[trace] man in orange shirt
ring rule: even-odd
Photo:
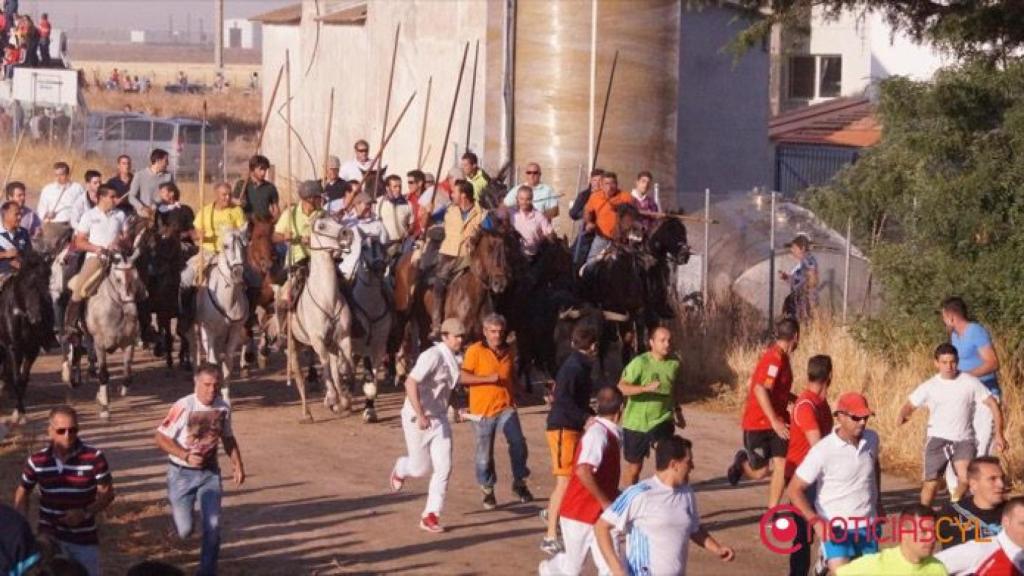
[[[735,486],[742,476],[752,479],[762,479],[771,474],[768,502],[768,508],[776,506],[780,501],[785,485],[785,465],[790,435],[788,406],[796,399],[792,392],[793,376],[789,358],[797,347],[799,339],[799,324],[791,318],[784,318],[775,324],[775,340],[762,356],[752,376],[742,422],[744,449],[737,453],[727,473],[728,482]]]
[[[620,206],[634,203],[632,196],[619,190],[616,173],[610,172],[605,172],[602,179],[602,184],[600,189],[592,193],[584,209],[585,231],[595,233],[586,262],[588,263],[594,259],[607,247],[611,244],[616,235],[619,224],[618,210]]]
[[[494,440],[499,429],[504,434],[508,447],[514,479],[512,490],[522,503],[532,502],[533,497],[526,484],[530,472],[527,466],[528,449],[515,406],[514,395],[516,388],[514,351],[505,341],[506,319],[498,314],[489,314],[483,321],[484,341],[475,343],[467,349],[462,367],[463,376],[499,376],[496,383],[471,384],[475,379],[463,379],[459,381],[469,387],[469,419],[473,420],[476,440],[475,463],[477,481],[484,495],[483,507],[488,510],[497,507],[494,488],[497,479],[494,464]]]

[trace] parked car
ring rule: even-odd
[[[147,165],[150,152],[156,148],[162,148],[170,154],[168,170],[177,176],[198,176],[201,149],[200,145],[203,128],[201,120],[182,117],[164,118],[141,115],[118,114],[98,121],[102,127],[98,133],[90,132],[85,147],[86,154],[95,154],[113,162],[122,154],[130,155],[137,170]],[[221,173],[223,153],[222,131],[207,123],[206,130],[206,173],[212,177]]]

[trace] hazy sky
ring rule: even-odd
[[[71,29],[75,24],[84,28],[101,28],[166,30],[169,25],[169,15],[173,13],[175,28],[184,29],[187,15],[191,15],[192,29],[197,31],[199,18],[203,20],[205,30],[212,31],[211,23],[214,15],[215,0],[20,0],[19,11],[37,15],[44,11],[48,12],[55,27]],[[225,0],[225,18],[245,18],[267,11],[298,2],[298,0]]]

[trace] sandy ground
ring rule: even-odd
[[[248,476],[242,488],[225,481],[221,561],[222,574],[530,574],[545,555],[536,548],[544,530],[537,516],[551,488],[550,460],[544,439],[545,408],[539,404],[520,410],[530,449],[531,487],[538,500],[525,506],[512,499],[504,441],[497,441],[498,510],[483,511],[473,475],[471,424],[458,424],[455,429],[455,461],[443,521],[449,531],[441,535],[427,534],[416,527],[425,498],[426,480],[409,480],[404,491],[393,495],[388,489],[388,472],[404,448],[398,415],[402,397],[396,389],[386,390],[379,402],[381,423],[367,425],[356,414],[337,418],[319,404],[314,405],[315,424],[300,424],[296,390],[285,385],[282,371],[261,373],[233,384],[234,428],[242,449]],[[159,558],[188,568],[196,565],[199,540],[177,545],[169,538],[170,522],[165,489],[165,459],[152,443],[153,431],[173,401],[191,391],[190,378],[178,371],[168,372],[143,352],[130,396],[116,399],[110,423],[97,420],[93,383],[71,392],[69,399],[83,412],[82,437],[105,451],[113,469],[118,497],[102,527],[105,574],[120,574],[133,563],[145,558]],[[727,565],[703,550],[690,551],[690,574],[755,575],[786,573],[786,558],[771,553],[759,543],[758,521],[764,510],[766,483],[744,483],[734,489],[722,475],[741,438],[738,418],[691,407],[685,435],[694,441],[696,467],[692,479],[705,525],[723,542],[736,548],[736,562]],[[10,496],[25,452],[41,447],[44,411],[69,395],[57,381],[56,360],[50,356],[39,362],[29,394],[30,422],[13,444],[10,437],[0,449],[0,479],[5,502]],[[916,498],[916,490],[903,480],[884,479],[888,509]],[[226,476],[230,464],[221,456]]]

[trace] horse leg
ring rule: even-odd
[[[123,350],[123,360],[124,378],[121,390],[121,396],[123,397],[127,396],[130,387],[133,383],[133,373],[132,369],[134,350],[134,345],[130,345]]]
[[[170,315],[161,314],[158,319],[159,325],[159,338],[163,345],[165,356],[165,363],[168,370],[173,369],[173,351],[174,339],[171,330],[171,319]]]
[[[232,360],[232,367],[235,354],[238,354],[239,358],[240,376],[246,379],[250,377],[250,365],[254,360],[254,353],[255,349],[250,330],[243,325],[242,327],[236,327],[232,329],[231,336],[234,337],[234,343],[229,336],[229,356]]]
[[[109,374],[107,366],[107,353],[105,349],[97,346],[96,351],[98,367],[98,373],[99,385],[96,399],[100,409],[99,415],[101,419],[106,420],[110,419],[108,386],[109,378]]]
[[[12,391],[15,399],[15,409],[12,415],[12,424],[19,424],[25,416],[24,398],[25,390],[24,386],[19,381],[19,367],[21,366],[22,354],[15,350],[15,346],[8,346],[6,360],[4,368],[4,379],[6,383],[12,387]]]
[[[312,414],[307,404],[306,383],[304,376],[301,371],[301,366],[299,360],[299,344],[293,337],[289,335],[290,345],[286,345],[286,360],[288,369],[294,376],[299,393],[303,420],[300,422],[311,423],[314,421]]]
[[[324,406],[337,414],[339,410],[338,402],[343,398],[337,377],[338,373],[336,368],[336,364],[332,362],[333,358],[333,354],[329,351],[327,346],[322,339],[314,336],[311,344],[316,357],[321,363],[325,388]],[[347,409],[350,404],[350,399],[343,408]]]

